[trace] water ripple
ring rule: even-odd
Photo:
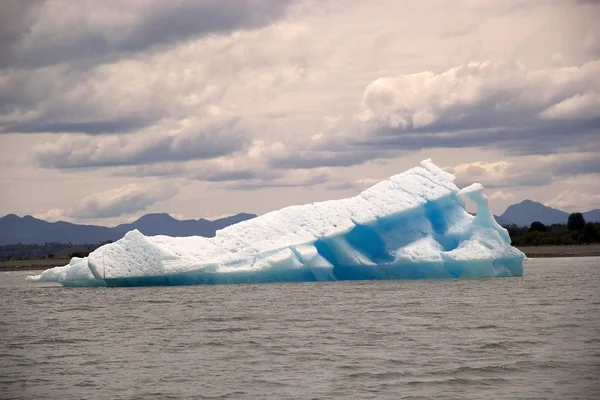
[[[32,285],[23,281],[27,271],[1,275],[3,311],[0,327],[0,398],[38,399],[296,399],[447,399],[566,398],[595,399],[600,391],[600,321],[598,295],[600,284],[600,264],[597,258],[527,260],[524,277],[510,279],[360,282],[113,289],[68,288]]]

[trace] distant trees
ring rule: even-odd
[[[87,257],[89,254],[89,252],[83,251],[77,251],[69,254],[69,257],[72,258],[74,257],[81,258]]]
[[[529,230],[529,232],[547,232],[547,228],[546,227],[542,222],[538,221],[535,221],[531,223]]]
[[[590,222],[586,224],[583,230],[583,241],[586,243],[591,243],[599,241],[599,237],[598,232],[595,225]]]
[[[514,224],[506,227],[511,238],[512,244],[517,246],[560,245],[573,245],[595,243],[600,242],[600,223],[587,223],[582,230],[570,230],[567,224],[559,224],[545,225],[537,220],[528,227],[520,227]]]
[[[585,220],[583,216],[580,212],[574,212],[576,213],[571,213],[568,218],[568,221],[567,226],[570,231],[576,231],[581,232],[584,230],[585,226]]]
[[[42,245],[34,244],[20,244],[0,245],[0,261],[13,260],[36,259],[47,258],[68,259],[74,256],[82,257],[86,256],[92,251],[109,242],[104,242],[96,244],[88,244],[74,245],[69,243],[47,242]]]

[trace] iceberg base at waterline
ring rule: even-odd
[[[508,277],[522,275],[524,254],[510,245],[509,233],[495,222],[481,184],[475,183],[461,190],[454,183],[455,177],[439,168],[428,159],[418,166],[374,185],[352,198],[287,207],[222,229],[213,238],[191,237],[145,236],[136,230],[129,232],[119,241],[102,246],[84,258],[73,258],[68,265],[47,270],[39,275],[27,277],[29,281],[58,282],[65,286],[133,286],[323,281],[345,280]],[[477,216],[470,215],[465,209],[465,198],[477,205]]]

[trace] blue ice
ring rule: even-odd
[[[495,222],[481,185],[476,183],[460,190],[454,183],[454,176],[437,167],[431,160],[425,160],[418,166],[374,185],[352,198],[287,207],[219,230],[214,238],[191,237],[145,236],[136,230],[129,232],[119,241],[100,247],[85,258],[74,258],[68,265],[47,270],[39,275],[27,277],[30,281],[57,282],[67,286],[134,286],[249,283],[383,279],[479,278],[520,276],[525,255],[511,245],[507,231]],[[465,209],[465,198],[477,205],[477,216],[471,216]]]

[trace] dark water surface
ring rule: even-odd
[[[0,397],[35,399],[101,399],[190,398],[273,399],[302,398],[325,399],[350,398],[363,399],[600,399],[600,258],[527,259],[524,277],[476,280],[383,281],[135,288],[68,288],[30,284],[24,281],[25,272],[0,273],[0,296],[2,311],[0,323]]]

